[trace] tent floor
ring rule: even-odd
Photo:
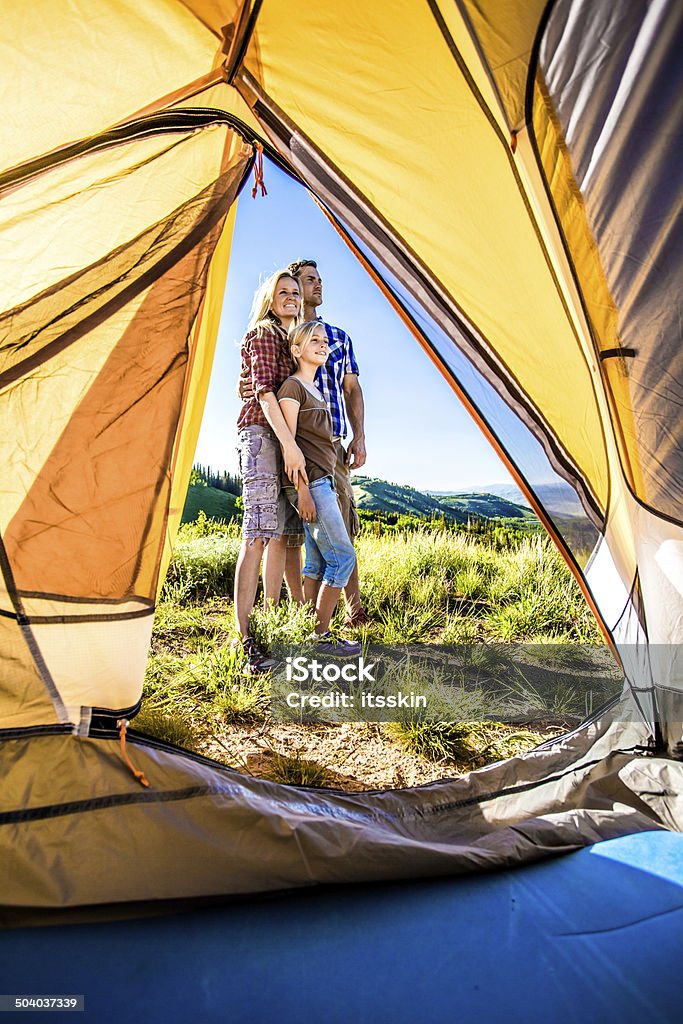
[[[604,842],[571,855],[516,870],[460,878],[301,891],[169,916],[108,923],[10,930],[0,933],[1,991],[10,994],[85,994],[85,1020],[103,1022],[249,1022],[253,1024],[383,1024],[387,1022],[546,1024],[678,1024],[683,1018],[680,966],[683,955],[683,835],[658,830]],[[46,1020],[46,1013],[24,1013],[22,1018]]]

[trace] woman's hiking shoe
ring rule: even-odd
[[[327,655],[331,657],[355,657],[361,654],[361,644],[356,641],[335,638],[329,631],[318,635],[316,650],[317,653]]]
[[[372,619],[363,607],[361,607],[352,615],[347,614],[344,623],[344,627],[348,629],[363,626],[371,623]]]
[[[242,639],[242,647],[246,660],[246,668],[249,673],[256,674],[268,672],[275,668],[277,664],[276,659],[270,657],[261,650],[253,637],[248,636]]]

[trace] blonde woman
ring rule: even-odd
[[[288,504],[280,486],[283,465],[288,478],[294,481],[306,480],[305,459],[286,423],[275,396],[280,386],[293,370],[287,332],[299,319],[301,304],[299,284],[286,269],[273,273],[255,293],[248,330],[241,343],[241,377],[250,380],[253,396],[244,401],[238,420],[238,451],[243,487],[244,510],[241,547],[236,566],[234,598],[236,621],[249,668],[254,673],[269,671],[276,664],[260,650],[250,633],[249,620],[255,601],[263,552],[269,547],[264,583],[265,599],[277,603],[282,584],[288,532],[300,531],[301,525],[295,514],[287,516]]]

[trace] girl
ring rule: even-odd
[[[316,607],[316,629],[320,652],[338,656],[354,656],[360,653],[360,643],[333,639],[329,631],[329,624],[342,588],[347,584],[355,565],[355,552],[344,523],[337,499],[334,480],[337,455],[333,440],[331,417],[326,401],[314,383],[315,372],[326,362],[329,352],[327,336],[323,324],[318,321],[310,321],[291,327],[289,336],[290,352],[297,367],[296,372],[283,383],[278,392],[278,400],[287,426],[305,457],[306,475],[295,478],[288,473],[283,478],[285,492],[303,520],[306,536],[306,562],[303,570],[305,598]]]

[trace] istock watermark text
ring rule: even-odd
[[[353,683],[374,682],[376,677],[372,674],[376,663],[366,664],[362,655],[357,661],[340,665],[333,663],[325,663],[302,656],[286,657],[286,678],[288,682],[326,682],[330,683],[342,680]]]

